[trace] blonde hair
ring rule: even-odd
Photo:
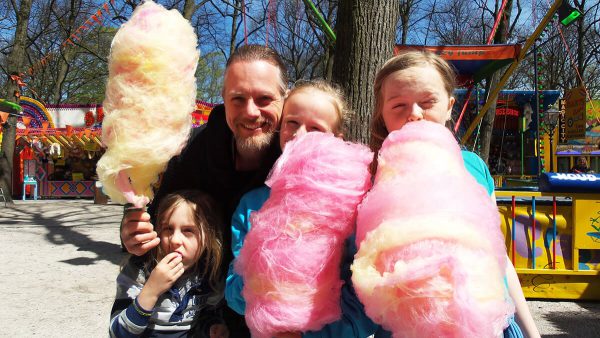
[[[333,129],[334,134],[340,134],[345,135],[352,113],[340,87],[327,81],[320,79],[314,80],[300,80],[296,82],[294,86],[289,92],[286,98],[287,99],[297,93],[309,90],[316,90],[328,95],[336,111],[337,117],[337,123]]]
[[[160,234],[163,224],[168,221],[176,207],[185,204],[190,208],[195,207],[195,211],[193,212],[194,222],[199,231],[199,249],[197,253],[196,262],[193,269],[202,268],[200,272],[202,276],[208,280],[209,284],[214,290],[218,290],[221,283],[220,267],[222,262],[223,242],[221,230],[223,226],[220,210],[213,199],[207,194],[197,190],[183,190],[168,195],[162,199],[157,210],[156,231]],[[160,244],[151,250],[152,259],[151,264],[154,265],[167,254],[162,249]]]
[[[422,51],[415,50],[402,53],[388,60],[381,69],[377,72],[374,84],[374,92],[375,100],[374,109],[370,125],[370,140],[369,145],[374,154],[374,159],[371,167],[371,171],[374,175],[377,167],[377,156],[384,140],[389,133],[385,125],[382,114],[383,112],[383,95],[382,90],[385,80],[392,74],[409,68],[421,66],[431,66],[437,70],[444,84],[448,96],[452,95],[456,86],[456,72],[446,61],[439,56],[429,51]]]

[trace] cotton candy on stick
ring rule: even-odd
[[[103,143],[108,148],[96,167],[105,192],[115,201],[121,203],[129,202],[140,208],[146,205],[153,196],[152,185],[157,182],[159,174],[164,170],[169,159],[180,152],[191,130],[191,113],[195,108],[196,85],[194,76],[199,56],[197,49],[197,38],[191,25],[177,10],[167,10],[151,1],[147,1],[135,9],[129,21],[122,25],[113,39],[109,61],[109,77],[103,106],[106,114],[103,123]]]
[[[370,318],[392,332],[394,337],[499,337],[514,309],[507,296],[504,281],[506,256],[501,233],[497,208],[483,187],[477,183],[464,166],[459,147],[451,133],[442,125],[425,121],[407,123],[401,130],[390,133],[384,142],[378,158],[378,168],[374,185],[359,208],[357,219],[357,241],[359,248],[352,267],[354,287]]]
[[[373,154],[364,146],[345,142],[331,134],[310,133],[288,143],[282,155],[275,165],[267,182],[271,189],[270,197],[259,211],[251,215],[251,227],[234,268],[243,278],[245,286],[242,293],[246,301],[246,321],[254,337],[273,337],[276,333],[316,330],[340,318],[340,294],[342,283],[340,279],[340,266],[345,241],[354,231],[356,208],[370,184],[368,166]]]

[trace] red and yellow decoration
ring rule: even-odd
[[[92,15],[64,41],[61,43],[60,50],[64,50],[69,46],[75,46],[74,41],[80,41],[85,33],[91,30],[96,25],[102,25],[104,20],[104,15],[108,16],[110,12],[109,4],[114,5],[115,0],[110,0],[102,4],[100,8]],[[51,60],[56,55],[60,55],[60,52],[50,52],[28,68],[27,73],[29,76],[33,76],[38,71],[44,68]]]
[[[87,111],[85,114],[85,125],[88,127],[92,127],[95,122],[95,120],[94,115],[92,111]]]
[[[196,109],[192,114],[192,123],[194,127],[197,127],[207,122],[210,114],[215,105],[215,104],[208,103],[203,101],[196,101]]]
[[[100,105],[96,107],[96,122],[99,124],[101,124],[104,118],[104,115],[103,106]]]

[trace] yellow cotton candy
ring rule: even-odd
[[[177,10],[168,10],[150,0],[136,8],[129,21],[123,24],[113,39],[109,61],[109,74],[103,106],[106,114],[103,123],[103,143],[108,148],[96,167],[105,192],[117,203],[133,203],[140,208],[153,198],[152,185],[156,183],[161,172],[165,170],[166,164],[172,157],[180,152],[191,130],[191,113],[195,108],[196,85],[195,72],[198,61],[197,40],[193,27]]]

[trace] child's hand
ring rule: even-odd
[[[154,290],[160,295],[167,291],[184,273],[182,258],[180,254],[176,252],[172,252],[164,257],[153,270],[145,286],[151,285]]]
[[[210,338],[228,338],[229,336],[229,332],[227,326],[223,324],[215,324],[210,327]]]
[[[159,297],[171,287],[184,273],[182,258],[180,254],[176,252],[172,252],[164,257],[157,265],[151,273],[148,279],[137,298],[140,306],[148,311],[152,309]]]

